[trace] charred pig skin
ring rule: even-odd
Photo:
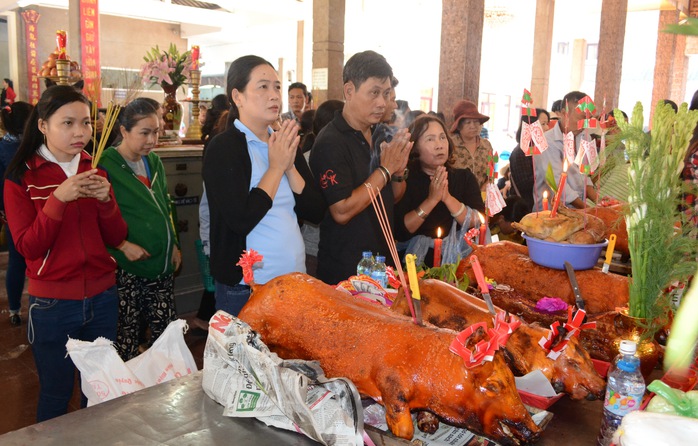
[[[250,299],[238,316],[260,334],[263,341],[282,358],[295,358],[318,361],[328,377],[345,377],[352,380],[361,394],[371,397],[385,407],[387,423],[392,433],[401,438],[411,439],[413,435],[412,410],[428,410],[449,424],[466,428],[489,437],[503,445],[520,444],[537,440],[540,432],[523,405],[516,391],[513,377],[499,351],[492,361],[470,369],[465,367],[463,359],[448,350],[457,332],[430,326],[417,326],[408,318],[400,316],[381,306],[357,299],[305,274],[293,273],[276,278],[263,285],[255,285]]]

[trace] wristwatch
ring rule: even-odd
[[[391,180],[394,182],[403,182],[407,180],[409,173],[409,169],[405,168],[402,174],[402,175],[393,174]]]

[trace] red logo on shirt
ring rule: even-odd
[[[338,184],[337,180],[336,179],[336,175],[332,169],[328,169],[320,178],[320,186],[324,189],[325,189],[329,186]]]

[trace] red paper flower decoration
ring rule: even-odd
[[[401,285],[400,279],[396,276],[394,268],[391,266],[387,266],[386,269],[386,274],[388,282],[388,283],[391,287],[395,289],[399,289]]]
[[[498,349],[506,344],[510,335],[522,323],[519,319],[513,316],[509,316],[510,322],[506,321],[508,315],[504,312],[498,312],[494,320],[494,328],[487,329],[487,324],[483,322],[477,323],[470,326],[458,334],[451,344],[449,350],[463,358],[466,368],[472,368],[481,365],[486,361],[492,361],[495,353]],[[467,341],[479,328],[487,331],[488,340],[482,340],[477,343],[472,351],[466,347]]]
[[[243,278],[245,283],[248,284],[253,283],[254,280],[253,267],[254,264],[263,260],[263,256],[256,251],[251,249],[249,250],[245,250],[241,256],[239,261],[236,265],[241,267],[243,271]]]

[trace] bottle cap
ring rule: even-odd
[[[364,251],[362,254],[363,257],[370,257],[372,256],[372,252],[370,251]]]
[[[636,352],[637,347],[635,342],[631,340],[622,340],[620,344],[620,348],[619,351],[621,354],[628,355],[634,355]]]
[[[376,256],[376,262],[380,263],[385,262],[385,256]]]

